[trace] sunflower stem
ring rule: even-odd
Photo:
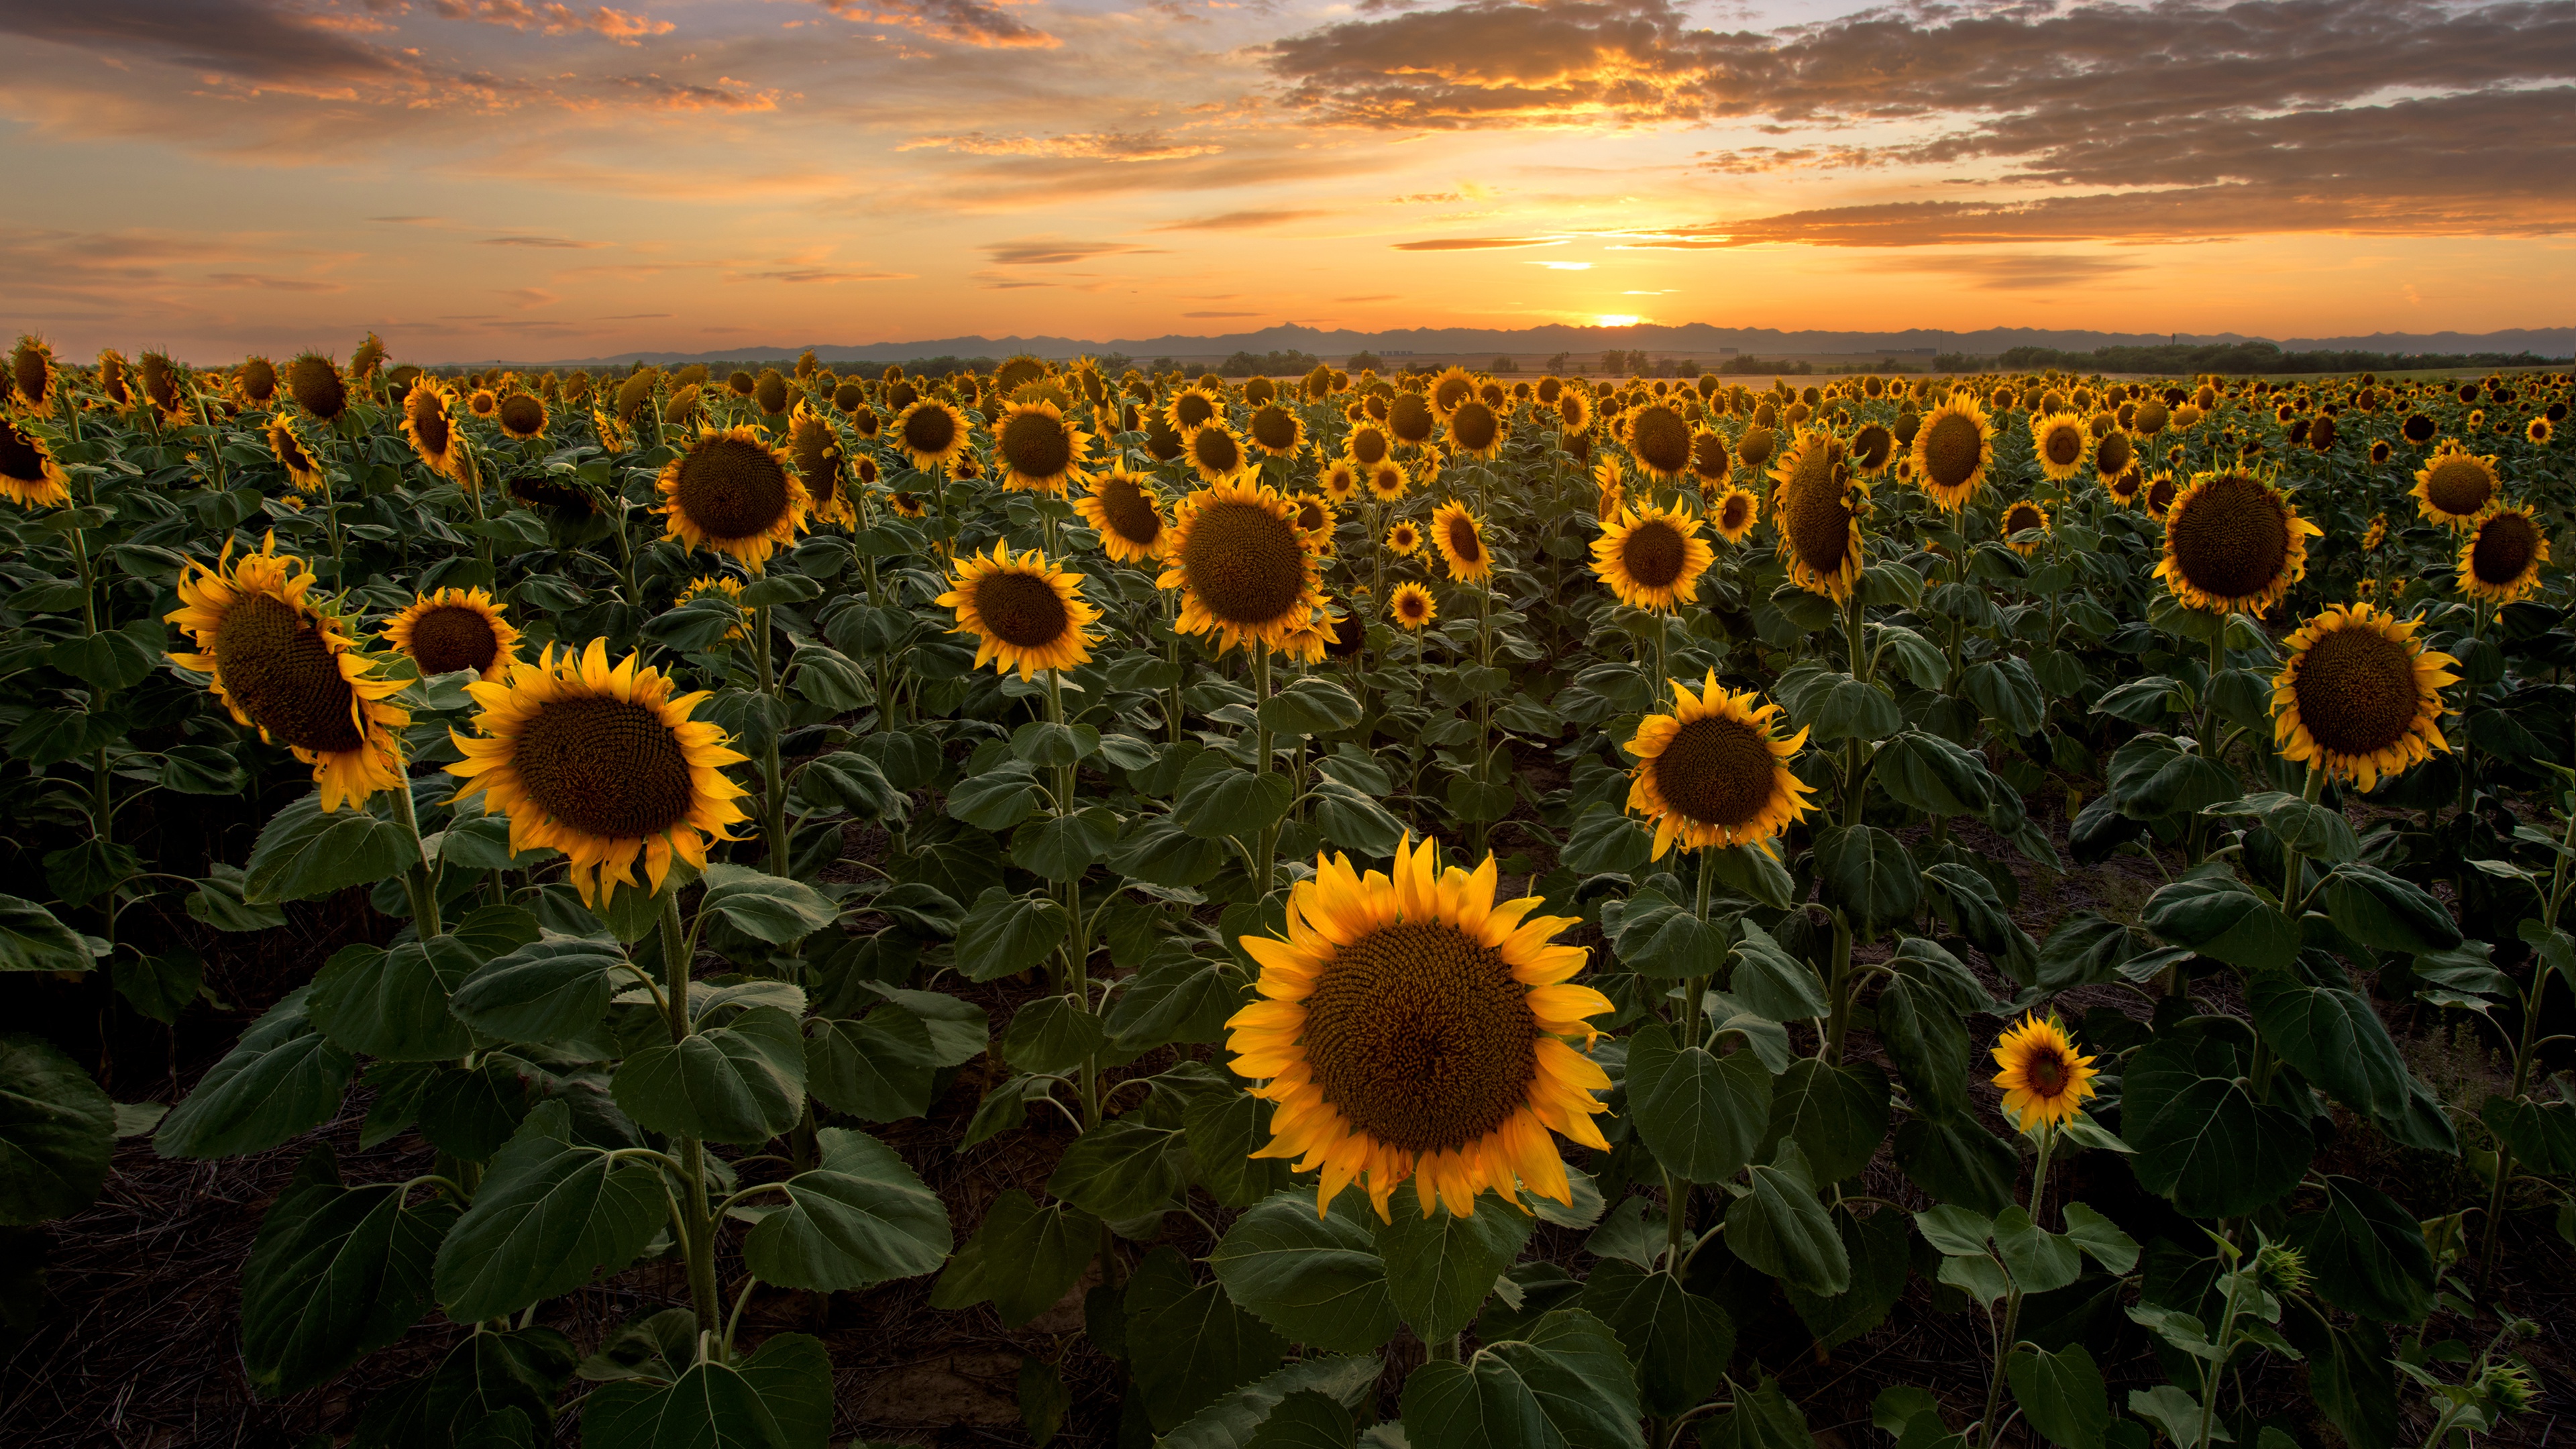
[[[410,842],[412,859],[406,869],[406,888],[420,938],[424,941],[444,933],[436,882],[429,853],[420,833],[410,779],[406,773],[391,790],[395,816]]]
[[[789,873],[789,843],[787,835],[784,783],[779,744],[779,719],[773,718],[766,733],[762,764],[764,774],[763,833],[768,846],[771,873],[785,878]],[[762,692],[774,706],[782,702],[778,680],[773,665],[770,607],[763,605],[755,611],[756,659]]]
[[[1271,696],[1271,660],[1268,646],[1257,641],[1248,646],[1252,649],[1256,720],[1255,734],[1256,754],[1255,773],[1266,777],[1272,770],[1273,735],[1267,724],[1259,721],[1258,714]],[[1265,900],[1271,890],[1275,872],[1274,858],[1279,825],[1274,821],[1259,830],[1254,859],[1254,878],[1258,891],[1257,899]]]
[[[675,1202],[675,1234],[687,1258],[692,1307],[702,1329],[721,1323],[722,1302],[716,1277],[715,1248],[716,1222],[708,1201],[703,1143],[696,1137],[682,1136],[676,1144],[682,1169],[683,1191]],[[691,950],[680,919],[677,887],[664,891],[659,927],[668,1029],[675,1046],[690,1035],[689,998]],[[722,1342],[713,1342],[710,1351],[720,1361],[725,1354]]]

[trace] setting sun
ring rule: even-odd
[[[1594,318],[1594,325],[1605,328],[1623,328],[1636,326],[1642,321],[1641,316],[1634,314],[1600,314]]]

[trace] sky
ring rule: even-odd
[[[343,356],[370,329],[402,360],[432,362],[1036,334],[1102,339],[1241,332],[1285,322],[1356,330],[1645,322],[1852,330],[2010,326],[2300,336],[2566,326],[2576,311],[2576,0],[1845,4],[1835,0],[785,0],[0,0],[0,329],[41,333],[68,355],[158,347],[203,364],[314,347]]]

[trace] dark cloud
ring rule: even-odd
[[[1122,243],[1082,241],[1050,236],[1039,236],[989,244],[983,248],[996,266],[1057,265],[1089,260],[1098,257],[1149,250]]]
[[[1524,237],[1520,238],[1440,238],[1392,244],[1393,249],[1420,252],[1504,249],[1563,245],[1563,238]]]
[[[973,0],[813,0],[835,15],[857,22],[896,26],[922,35],[985,48],[1055,48],[1061,41],[996,7]]]
[[[479,239],[478,245],[544,249],[597,249],[607,247],[608,243],[533,235],[506,235]]]
[[[1331,214],[1323,209],[1272,209],[1234,211],[1211,216],[1179,220],[1150,228],[1154,231],[1219,231],[1252,230]]]
[[[144,58],[255,84],[310,84],[319,80],[374,81],[394,76],[404,69],[392,55],[276,5],[251,0],[0,0],[0,32],[122,58]]]
[[[2126,273],[2148,270],[2146,261],[2130,257],[2015,252],[2004,254],[1976,254],[1894,258],[1882,264],[1884,270],[1948,276],[1975,290],[2044,290],[2072,286],[2098,287]]]

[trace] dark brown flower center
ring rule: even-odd
[[[1461,449],[1471,452],[1480,452],[1492,447],[1498,435],[1500,422],[1489,406],[1479,401],[1469,401],[1460,404],[1452,415],[1450,425],[1453,439]]]
[[[1796,473],[1782,486],[1776,522],[1801,563],[1814,573],[1831,577],[1841,571],[1851,547],[1850,528],[1851,512],[1843,498],[1843,490],[1834,482],[1830,463],[1822,448],[1810,448],[1800,460]]]
[[[336,420],[346,408],[347,400],[345,385],[339,372],[328,359],[307,353],[289,363],[286,379],[288,390],[301,408],[326,422]]]
[[[1522,987],[1498,953],[1441,922],[1388,924],[1336,950],[1307,1001],[1304,1047],[1320,1094],[1358,1129],[1391,1146],[1418,1153],[1468,1147],[1494,1131],[1525,1105],[1537,1070],[1537,1027]]]
[[[44,457],[31,435],[24,432],[10,420],[0,417],[0,475],[22,483],[39,483],[45,479]]]
[[[1190,449],[1193,462],[1206,471],[1222,476],[1230,475],[1241,470],[1245,461],[1241,444],[1224,428],[1213,426],[1204,426],[1190,436]]]
[[[1301,596],[1306,578],[1306,552],[1293,524],[1257,504],[1222,500],[1197,510],[1180,554],[1190,591],[1217,620],[1239,626],[1265,625],[1282,617]]]
[[[1861,468],[1874,470],[1882,466],[1887,460],[1894,447],[1894,435],[1881,424],[1871,423],[1863,426],[1852,436],[1851,449],[1853,461]]]
[[[1776,761],[1765,731],[1732,717],[1703,717],[1683,724],[1651,766],[1655,785],[1668,807],[1693,822],[1736,829],[1751,825],[1774,800]]]
[[[2059,424],[2048,431],[2042,449],[2048,462],[2059,467],[2072,467],[2082,458],[2084,447],[2082,430],[2070,424]]]
[[[1172,419],[1180,429],[1185,430],[1204,424],[1215,416],[1216,404],[1204,394],[1191,390],[1182,392],[1173,400]]]
[[[1129,543],[1148,546],[1160,537],[1163,526],[1162,516],[1132,478],[1122,474],[1114,474],[1094,487],[1094,496],[1099,499],[1103,513],[1112,530]]]
[[[1049,580],[1028,572],[1008,571],[984,575],[975,586],[973,596],[976,609],[986,629],[1004,642],[1019,648],[1037,648],[1053,644],[1063,636],[1071,621],[1071,614],[1054,585]]]
[[[426,676],[466,669],[488,670],[498,650],[498,639],[488,619],[479,610],[459,605],[447,605],[432,608],[415,617],[411,631],[411,654]]]
[[[2425,485],[2426,497],[2437,508],[2454,515],[2471,515],[2483,508],[2495,492],[2495,479],[2484,465],[2468,457],[2455,455],[2438,462],[2429,469]]]
[[[1473,565],[1485,556],[1476,525],[1471,518],[1461,515],[1452,515],[1445,523],[1445,535],[1449,549],[1463,565]]]
[[[1653,589],[1669,588],[1681,577],[1687,560],[1686,541],[1680,529],[1665,517],[1657,516],[1642,521],[1628,533],[1621,549],[1621,562],[1632,579],[1641,586]]]
[[[522,725],[510,762],[536,806],[557,822],[589,835],[611,839],[646,839],[686,821],[695,795],[692,772],[681,743],[656,710],[644,704],[595,695],[560,699],[545,705]]]
[[[917,406],[906,414],[901,421],[902,440],[907,449],[922,455],[937,455],[947,452],[957,441],[958,419],[943,406]]]
[[[1950,490],[1965,486],[1976,474],[1983,462],[1984,432],[1976,419],[1962,413],[1946,413],[1932,423],[1925,440],[1923,456],[1927,482],[1941,489]]]
[[[2347,755],[2365,756],[2402,742],[2413,728],[2422,700],[2409,650],[2373,627],[2347,625],[2327,631],[2300,654],[2292,688],[2301,722],[2311,737],[2328,750]]]
[[[1000,451],[1013,470],[1024,477],[1050,482],[1064,475],[1071,466],[1073,454],[1072,440],[1062,420],[1041,411],[1031,410],[1013,414],[1004,424],[999,440]]]
[[[1397,439],[1409,444],[1420,444],[1431,438],[1435,422],[1435,415],[1428,401],[1420,394],[1407,392],[1398,394],[1390,403],[1387,420],[1388,428]]]
[[[1638,411],[1629,422],[1628,439],[1631,452],[1641,464],[1661,474],[1676,474],[1685,469],[1691,461],[1693,450],[1689,425],[1674,408],[1655,403]]]
[[[361,745],[353,693],[320,629],[298,609],[266,593],[244,593],[227,605],[216,630],[213,651],[227,696],[273,740],[317,752],[348,751]]]
[[[1771,459],[1775,446],[1775,435],[1769,427],[1756,426],[1746,430],[1739,440],[1737,450],[1746,466],[1758,469]]]
[[[499,421],[506,432],[515,437],[532,438],[543,431],[547,422],[545,406],[537,397],[523,393],[515,393],[502,401],[499,407]]]
[[[1362,427],[1355,430],[1350,438],[1349,451],[1354,460],[1363,466],[1373,467],[1385,460],[1389,450],[1389,440],[1385,433],[1374,427]]]
[[[2537,552],[2541,537],[2530,518],[2519,512],[2499,511],[2479,525],[2471,550],[2471,570],[2478,582],[2497,587],[2511,584],[2521,576]]]
[[[789,508],[789,478],[775,456],[757,444],[728,434],[701,439],[681,462],[673,496],[683,515],[713,539],[739,539],[760,535],[775,527]]]
[[[1274,403],[1266,404],[1253,413],[1250,423],[1250,431],[1255,441],[1265,448],[1274,451],[1285,451],[1296,445],[1299,430],[1297,419],[1286,409]]]
[[[2215,478],[2193,493],[2167,521],[2168,538],[2177,568],[2189,584],[2223,600],[2261,595],[2279,579],[2287,560],[2292,533],[2286,508],[2267,486],[2245,475],[2230,473]]]

